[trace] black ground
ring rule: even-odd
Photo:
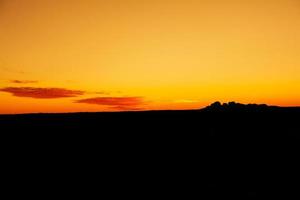
[[[92,194],[101,196],[108,193],[111,198],[122,197],[139,198],[150,197],[155,198],[166,197],[175,197],[187,199],[203,197],[207,199],[233,198],[244,199],[266,199],[278,197],[284,199],[299,198],[299,174],[300,108],[290,108],[270,107],[263,105],[244,105],[232,103],[221,105],[216,103],[211,106],[201,110],[181,111],[159,111],[137,112],[102,113],[48,114],[16,115],[0,115],[0,123],[2,140],[3,154],[7,161],[2,164],[8,168],[7,172],[11,177],[7,184],[15,184],[17,179],[21,185],[28,186],[29,182],[35,182],[32,186],[37,190],[55,191],[59,190],[87,198]],[[45,183],[54,187],[42,187]]]

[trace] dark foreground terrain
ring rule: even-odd
[[[299,199],[300,184],[299,174],[300,108],[290,108],[270,107],[263,105],[244,105],[232,103],[224,104],[215,103],[205,109],[188,111],[159,111],[137,112],[102,113],[53,114],[7,115],[0,116],[1,140],[3,149],[2,153],[7,160],[2,164],[9,170],[3,172],[10,176],[6,185],[17,184],[30,187],[36,191],[42,191],[50,195],[57,191],[61,191],[81,197],[87,198],[91,195],[103,196],[108,194],[112,200],[118,197],[142,199],[146,197],[161,198],[200,199],[219,199],[223,198],[238,199],[269,199],[277,197],[283,199]]]

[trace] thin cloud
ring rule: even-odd
[[[15,96],[20,97],[26,97],[40,99],[51,99],[60,98],[77,97],[84,94],[84,91],[76,90],[72,90],[61,88],[44,88],[26,87],[8,87],[0,89],[0,91],[10,93]]]
[[[98,91],[96,92],[87,92],[90,94],[103,95],[111,95],[111,92],[105,91]]]
[[[19,84],[33,84],[38,83],[38,81],[32,80],[10,80],[10,83]]]
[[[130,106],[132,107],[122,106],[112,106],[114,107],[110,107],[115,110],[126,111],[136,111],[145,110],[141,107],[134,107]]]
[[[142,97],[96,97],[94,98],[82,99],[75,102],[78,103],[92,104],[99,105],[108,106],[113,109],[120,110],[138,110],[142,109],[139,107],[142,106],[144,103],[144,101]]]

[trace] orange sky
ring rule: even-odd
[[[57,112],[157,109],[186,109],[202,107],[214,101],[236,101],[244,103],[263,103],[287,106],[300,106],[300,0],[142,0],[0,0],[0,113]]]

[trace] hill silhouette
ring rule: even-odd
[[[246,105],[233,102],[225,103],[216,102],[203,109],[180,111],[149,111],[106,113],[35,114],[15,115],[0,115],[0,121],[1,133],[9,163],[14,163],[9,167],[14,170],[15,176],[22,177],[27,180],[47,169],[46,178],[50,181],[64,177],[69,186],[80,189],[96,188],[95,182],[104,182],[102,189],[108,191],[112,196],[116,193],[126,196],[137,196],[141,193],[145,196],[154,197],[161,196],[165,197],[172,196],[182,198],[202,197],[206,199],[224,198],[251,199],[272,198],[276,197],[288,199],[293,197],[299,197],[299,168],[300,108],[286,108],[273,106],[250,104]],[[31,165],[37,165],[46,167],[35,168]],[[54,182],[63,187],[64,183]],[[24,170],[32,173],[19,173]]]
[[[261,111],[274,110],[279,108],[280,107],[274,106],[269,106],[265,104],[244,104],[233,102],[225,103],[221,104],[220,102],[215,102],[208,106],[203,110],[216,111],[250,111],[254,112],[257,111]]]

